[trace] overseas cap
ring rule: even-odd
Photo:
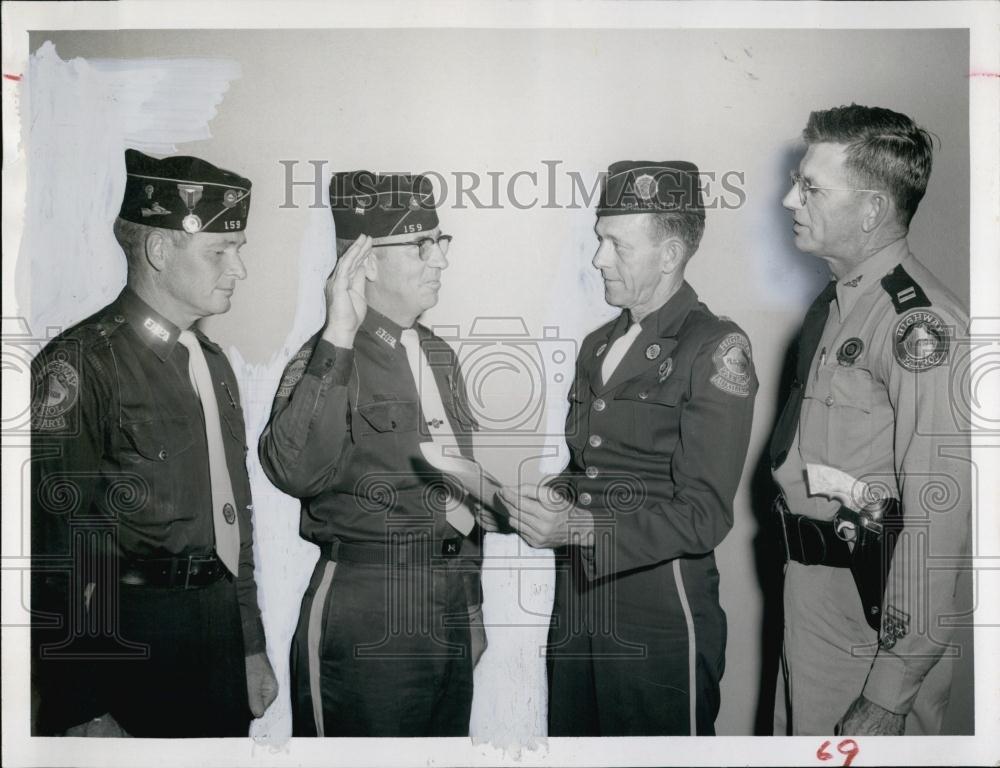
[[[683,161],[620,161],[611,165],[603,187],[597,214],[599,216],[657,212],[695,213],[704,216],[704,204],[699,186],[698,169],[694,164]]]
[[[218,233],[244,230],[247,224],[251,185],[249,180],[215,166],[199,158],[188,156],[175,156],[158,159],[129,148],[125,153],[127,178],[124,197],[119,215],[122,219],[159,228],[181,230],[189,233],[206,232]]]
[[[363,234],[373,237],[380,237],[433,230],[439,225],[431,182],[426,176],[405,174],[380,174],[363,170],[332,174],[330,185],[330,203],[338,239],[354,239]]]

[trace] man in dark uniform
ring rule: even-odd
[[[301,535],[320,547],[320,556],[304,597],[291,654],[294,734],[317,736],[453,736],[468,734],[474,665],[485,646],[479,581],[481,531],[467,507],[422,457],[421,442],[471,457],[474,420],[470,417],[461,375],[452,349],[415,320],[437,302],[450,236],[441,234],[429,180],[422,176],[384,175],[360,171],[333,175],[330,188],[339,260],[326,286],[327,321],[289,362],[276,394],[271,419],[259,442],[261,461],[267,475],[280,490],[302,499]]]
[[[113,303],[53,339],[33,362],[32,459],[33,675],[38,708],[33,732],[40,735],[246,736],[251,715],[260,717],[276,695],[277,684],[267,658],[253,572],[251,496],[245,461],[246,435],[237,382],[223,351],[193,326],[199,319],[228,311],[235,284],[246,275],[238,250],[244,244],[251,182],[194,157],[153,158],[128,149],[126,190],[114,231],[127,257],[127,286]]]
[[[843,734],[939,734],[950,687],[952,663],[942,659],[950,635],[940,618],[961,613],[956,601],[957,570],[929,567],[928,557],[957,558],[967,553],[971,497],[967,436],[962,438],[950,403],[952,378],[949,353],[956,335],[966,336],[969,318],[961,303],[909,252],[908,226],[926,189],[932,166],[932,139],[907,116],[885,109],[854,105],[811,113],[804,135],[807,148],[782,204],[793,214],[795,246],[826,261],[833,276],[806,316],[799,344],[796,381],[771,440],[772,473],[782,492],[777,505],[788,553],[784,590],[784,665],[786,696],[777,696],[775,734]],[[858,567],[859,542],[843,533],[841,504],[812,491],[806,477],[806,464],[827,465],[873,487],[900,515],[893,521],[895,549],[866,577]],[[863,589],[875,589],[874,598],[862,597]]]
[[[684,279],[685,266],[698,247],[705,225],[696,166],[685,162],[626,162],[612,164],[603,191],[595,229],[600,244],[592,263],[603,273],[606,301],[626,311],[586,337],[580,348],[566,429],[571,462],[554,487],[509,489],[503,501],[517,509],[510,522],[531,546],[556,548],[556,593],[548,641],[549,736],[589,736],[713,734],[725,657],[726,621],[719,603],[719,578],[713,552],[733,525],[733,501],[745,461],[757,385],[748,338],[736,324],[711,313]]]

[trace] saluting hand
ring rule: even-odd
[[[509,525],[533,548],[553,548],[569,544],[582,545],[593,544],[593,518],[588,512],[576,508],[555,489],[528,484],[523,484],[517,487],[504,487],[500,495],[502,501],[510,510]]]
[[[326,282],[325,293],[327,308],[327,320],[323,335],[326,340],[341,348],[351,348],[356,334],[365,317],[367,310],[367,304],[364,294],[365,280],[364,263],[372,251],[372,238],[362,233],[338,260],[333,272]]]

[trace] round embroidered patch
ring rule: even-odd
[[[948,333],[942,321],[935,313],[920,308],[907,314],[897,324],[894,334],[894,355],[898,363],[909,371],[921,371],[935,367],[945,360],[949,346]]]
[[[38,383],[31,407],[33,428],[44,431],[55,431],[65,429],[67,425],[66,415],[76,404],[79,394],[79,374],[69,362],[59,359],[54,359],[46,362],[37,379]]]
[[[842,366],[852,366],[864,349],[864,343],[860,338],[852,337],[845,341],[841,346],[837,352],[837,357],[838,363]]]
[[[751,352],[749,341],[742,333],[731,333],[722,339],[713,355],[716,372],[710,379],[711,383],[723,392],[741,397],[747,397],[750,393]]]
[[[290,397],[295,387],[303,376],[308,365],[312,352],[309,348],[299,351],[290,361],[285,370],[284,374],[275,396],[285,398]]]

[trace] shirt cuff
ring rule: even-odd
[[[306,375],[312,375],[318,378],[328,380],[334,386],[346,386],[348,382],[353,367],[354,349],[337,347],[323,339],[318,339],[306,371]]]
[[[266,640],[263,625],[259,616],[245,619],[242,623],[244,646],[244,653],[246,657],[266,652]]]
[[[904,715],[909,714],[923,678],[908,673],[904,660],[884,650],[880,650],[873,663],[862,693],[864,697],[873,703],[895,714]]]

